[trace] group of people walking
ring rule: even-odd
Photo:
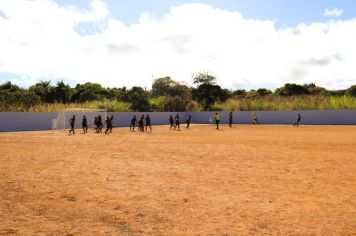
[[[143,113],[138,120],[135,114],[131,119],[129,130],[134,132],[137,125],[139,132],[152,132],[151,118],[147,113],[146,118]],[[170,115],[168,120],[170,125],[170,130],[174,129],[175,130],[180,131],[180,118],[178,113],[174,117]],[[102,117],[99,115],[94,118],[94,128],[96,133],[101,133],[104,126],[102,121]],[[111,117],[107,117],[105,121],[106,128],[105,133],[106,134],[112,133],[114,116],[112,115]],[[214,117],[210,119],[210,122],[213,123],[213,118],[218,131],[221,119],[220,115],[217,113],[215,113]],[[69,134],[75,134],[75,120],[76,118],[74,114],[70,120],[70,125],[71,129],[69,130]],[[82,119],[82,128],[85,135],[88,131],[88,122],[85,114]],[[253,124],[258,125],[259,123],[256,113],[252,113],[252,120]],[[233,123],[233,112],[231,111],[228,116],[229,124],[230,129]],[[189,129],[191,123],[192,117],[191,115],[188,115],[186,122],[186,128]],[[298,127],[301,121],[301,116],[298,112],[297,118],[293,125]]]
[[[102,121],[102,117],[100,115],[95,117],[93,123],[96,134],[97,133],[102,133],[102,130],[104,126]],[[111,133],[113,128],[113,124],[114,116],[112,115],[111,117],[107,117],[107,118],[105,121],[106,127],[105,134],[107,134]],[[69,134],[75,134],[75,122],[76,118],[74,114],[70,119],[70,125],[71,129],[69,130]],[[82,129],[84,134],[88,133],[88,121],[85,115],[84,115],[82,119]]]
[[[149,115],[147,113],[146,118],[142,113],[142,115],[138,121],[137,120],[136,115],[135,115],[132,117],[129,130],[133,132],[134,132],[137,124],[138,124],[138,129],[140,132],[144,132],[144,131],[148,132],[148,127],[150,130],[150,132],[152,132],[151,119]]]
[[[170,126],[170,130],[174,129],[175,130],[180,131],[180,119],[179,114],[176,114],[174,118],[172,117],[174,116],[170,115],[169,120]],[[191,119],[192,119],[191,115],[188,115],[188,117],[186,121],[186,129],[189,129],[191,123]]]

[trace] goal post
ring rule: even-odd
[[[86,116],[88,125],[88,128],[93,128],[94,126],[94,118],[100,116],[101,116],[103,125],[105,124],[106,116],[107,118],[107,113],[106,109],[72,109],[68,108],[58,112],[57,118],[52,120],[52,129],[66,129],[70,127],[70,120],[73,116],[74,115],[76,119],[75,122],[75,128],[81,128],[82,120],[83,116]]]

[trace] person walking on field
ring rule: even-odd
[[[174,126],[174,120],[172,115],[170,115],[169,119],[170,127],[170,131]]]
[[[218,130],[219,130],[220,119],[221,119],[219,114],[217,113],[215,113],[214,119],[215,121],[217,131]]]
[[[107,129],[106,127],[105,134],[111,133],[110,132],[111,127],[112,129],[112,119],[108,117],[107,118],[105,122],[106,124]]]
[[[82,123],[82,127],[84,134],[86,134],[88,130],[88,127],[87,120],[86,116],[83,116]]]
[[[98,128],[98,116],[97,118],[95,115],[94,120],[93,122],[95,131],[97,132]]]
[[[109,129],[109,133],[112,133],[113,125],[114,117],[112,114],[110,118],[111,124]]]
[[[141,118],[139,120],[139,130],[142,132],[144,132],[144,122],[145,118],[143,114],[142,114]]]
[[[189,115],[187,120],[186,121],[187,127],[186,125],[187,130],[190,126],[191,120],[191,117],[192,119],[191,115]]]
[[[229,127],[232,128],[233,118],[233,114],[232,110],[229,114]]]
[[[259,124],[257,116],[255,113],[252,113],[253,124]]]
[[[147,133],[147,128],[149,127],[150,128],[150,132],[152,132],[151,121],[151,119],[149,115],[147,114],[146,118],[145,119],[145,129]]]
[[[136,115],[135,114],[131,120],[130,131],[134,132],[137,121]]]
[[[71,129],[69,130],[69,134],[73,133],[74,135],[75,133],[75,128],[74,130],[75,124],[75,115],[72,115],[74,116],[70,119],[70,123]]]
[[[180,119],[178,114],[176,114],[175,119],[175,125],[174,130],[178,129],[176,130],[180,131]]]
[[[103,125],[102,121],[102,117],[100,116],[98,116],[97,121],[97,133],[102,132]]]
[[[301,116],[300,113],[298,113],[296,122],[292,125],[295,126],[299,127],[299,124],[301,120]]]

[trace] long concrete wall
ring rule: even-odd
[[[258,118],[259,123],[264,124],[290,124],[295,122],[298,113],[300,113],[302,117],[302,121],[301,124],[312,125],[356,125],[356,110],[304,110],[302,111],[258,111],[254,112]],[[241,124],[252,124],[252,112],[242,111],[237,112],[233,112],[233,117],[234,123]],[[210,118],[214,117],[215,112],[192,112],[192,122],[195,123],[205,124],[210,122]],[[219,112],[222,119],[222,123],[228,123],[228,116],[229,112]]]
[[[255,112],[261,124],[290,124],[294,122],[298,113],[302,114],[302,120],[301,124],[312,125],[356,125],[356,110],[332,110],[316,111],[310,110],[312,111],[259,111]],[[59,113],[42,113],[8,112],[0,112],[0,131],[23,131],[46,130],[52,129],[53,122],[57,117]],[[151,112],[147,113],[137,112],[116,112],[112,113],[107,113],[108,116],[115,115],[114,126],[119,127],[129,126],[131,118],[134,114],[138,117],[142,114],[150,114],[153,125],[160,125],[168,123],[168,118],[170,114],[174,115],[177,113],[171,112]],[[181,118],[181,122],[184,123],[190,113],[192,116],[192,123],[202,124],[206,124],[210,123],[210,119],[214,116],[215,112],[178,112]],[[239,112],[233,112],[234,122],[236,124],[252,124],[251,112]],[[228,123],[228,112],[219,112],[222,118],[222,123]],[[79,128],[80,124],[81,114],[77,116],[76,128]],[[66,113],[66,126],[68,127],[68,120],[72,113]]]

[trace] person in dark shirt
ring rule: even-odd
[[[180,119],[178,114],[176,114],[175,119],[175,125],[174,130],[178,129],[176,130],[180,131]]]
[[[187,120],[186,121],[187,127],[186,125],[187,130],[190,126],[191,120],[191,117],[192,119],[191,115],[189,115]]]
[[[107,117],[106,122],[105,120],[106,125],[107,129],[106,127],[105,134],[108,134],[110,131],[111,126],[112,128],[112,122],[111,118]]]
[[[102,117],[100,116],[98,116],[97,123],[97,133],[101,132],[100,133],[102,132],[103,125],[102,121]]]
[[[170,127],[170,131],[175,125],[174,124],[174,120],[172,115],[170,115],[169,119]]]
[[[151,121],[151,119],[149,115],[147,114],[146,118],[145,119],[145,127],[146,133],[149,126],[150,129],[150,132],[152,132]]]
[[[292,125],[295,126],[299,127],[299,124],[301,120],[301,116],[300,113],[298,113],[296,122]]]
[[[82,127],[84,134],[86,134],[88,130],[88,127],[87,120],[86,116],[83,116],[82,121]]]
[[[144,122],[145,118],[143,114],[139,120],[139,130],[142,132],[144,132]]]
[[[71,129],[69,130],[69,134],[73,133],[74,135],[75,133],[75,128],[74,130],[75,124],[75,115],[73,115],[73,116],[70,120],[70,125]]]
[[[232,128],[233,118],[233,114],[232,110],[229,114],[229,127]]]
[[[134,132],[136,126],[137,120],[136,116],[135,114],[131,120],[130,131]]]
[[[95,115],[94,120],[93,122],[95,131],[97,132],[98,128],[98,116],[97,118]]]
[[[112,114],[110,118],[111,124],[109,128],[109,132],[112,133],[113,125],[114,117]]]

